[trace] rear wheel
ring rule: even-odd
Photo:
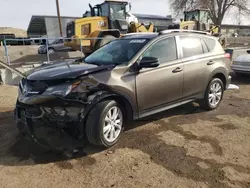
[[[96,50],[100,48],[110,42],[116,39],[117,38],[111,35],[105,35],[102,39],[97,42],[95,50]]]
[[[124,120],[123,117],[124,117],[122,109],[119,104],[115,101],[111,100],[107,101],[105,101],[98,104],[91,110],[88,116],[86,124],[86,131],[87,137],[90,143],[94,145],[108,147],[115,145],[118,141],[123,131],[124,124]]]
[[[201,101],[201,106],[206,110],[213,110],[217,108],[218,108],[219,105],[223,97],[224,91],[224,85],[222,81],[218,78],[213,78],[209,84],[206,90],[205,96],[202,102]]]

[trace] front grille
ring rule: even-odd
[[[31,118],[33,117],[34,118],[38,117],[42,115],[42,111],[40,107],[36,106],[27,105],[19,102],[17,100],[17,114],[20,119],[21,119],[25,116],[27,116]]]
[[[41,116],[42,112],[43,111],[39,108],[32,107],[34,108],[27,107],[29,108],[26,108],[26,115],[32,117],[36,117]]]

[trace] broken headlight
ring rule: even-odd
[[[76,82],[74,83],[67,83],[59,85],[53,86],[48,87],[44,93],[42,94],[45,95],[53,95],[57,96],[64,97],[70,94],[81,82]]]

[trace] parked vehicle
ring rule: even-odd
[[[30,38],[24,37],[16,37],[15,34],[11,34],[11,33],[9,34],[0,34],[0,46],[2,42],[3,45],[4,43],[5,38],[6,40],[6,45],[16,46],[25,45],[31,45],[31,42],[28,40],[26,40]]]
[[[51,54],[57,52],[63,52],[74,51],[71,47],[67,46],[64,45],[64,40],[62,39],[58,39],[52,42],[53,43],[48,44],[48,53]],[[38,54],[47,54],[47,48],[46,44],[43,45],[38,48]]]
[[[110,147],[117,143],[128,121],[138,119],[197,100],[205,110],[213,110],[217,108],[222,100],[224,91],[228,88],[231,81],[229,73],[230,66],[228,57],[217,39],[208,34],[194,31],[168,31],[158,33],[128,34],[105,45],[84,59],[69,62],[59,62],[55,64],[47,65],[34,71],[20,82],[18,98],[15,111],[18,128],[23,132],[28,129],[34,139],[40,132],[35,130],[42,124],[46,128],[52,128],[66,132],[77,140],[81,141],[85,135],[90,143],[99,146]]]
[[[234,60],[232,65],[231,68],[237,75],[250,75],[250,50],[247,50],[248,54],[241,55]]]

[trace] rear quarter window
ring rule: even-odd
[[[201,38],[197,37],[183,36],[180,37],[181,43],[183,54],[183,58],[186,58],[199,55],[204,54],[204,52],[202,44]]]
[[[216,45],[216,41],[213,39],[208,38],[204,38],[204,41],[207,47],[209,52],[213,51]]]

